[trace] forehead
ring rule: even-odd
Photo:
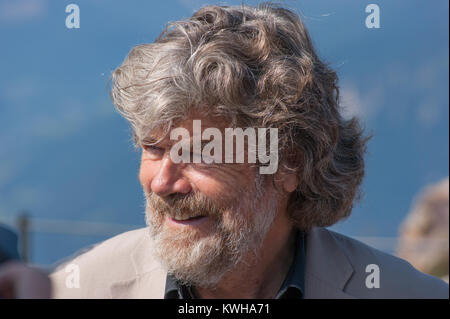
[[[202,133],[205,129],[210,128],[216,128],[223,132],[224,132],[225,128],[231,127],[231,120],[218,116],[202,116],[198,114],[188,118],[176,121],[170,126],[161,126],[154,129],[150,131],[148,135],[145,137],[144,142],[158,144],[163,144],[168,143],[172,144],[176,141],[170,141],[170,134],[171,130],[178,128],[182,128],[186,129],[189,133],[191,137],[195,137],[196,133]],[[198,132],[194,129],[194,122],[197,128],[200,127],[202,131]]]

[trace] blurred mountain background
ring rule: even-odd
[[[215,3],[200,0],[128,1],[87,0],[71,1],[28,0],[0,0],[0,222],[13,224],[18,215],[25,210],[38,227],[29,236],[31,262],[41,265],[49,265],[85,246],[100,241],[126,229],[144,226],[144,201],[137,177],[139,154],[133,149],[127,124],[114,110],[108,94],[108,82],[112,70],[119,65],[133,46],[154,41],[167,22],[189,16],[202,5]],[[344,115],[360,117],[374,136],[369,145],[366,174],[363,186],[365,196],[355,207],[350,218],[334,226],[334,230],[359,238],[385,251],[394,252],[399,227],[411,208],[413,198],[426,185],[438,182],[449,175],[449,72],[448,1],[442,0],[427,2],[417,0],[379,1],[381,29],[369,29],[365,27],[366,7],[371,1],[339,0],[341,1],[283,1],[285,5],[296,10],[308,28],[319,54],[339,73]],[[70,3],[76,3],[80,9],[80,29],[67,29],[65,8]],[[226,1],[219,4],[240,5],[242,1]],[[253,6],[261,1],[244,1]],[[78,222],[68,224],[57,220]]]

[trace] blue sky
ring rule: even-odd
[[[108,81],[111,71],[119,64],[134,45],[153,41],[162,30],[166,22],[188,17],[201,5],[213,2],[191,0],[165,1],[113,1],[99,0],[61,1],[39,0],[0,0],[0,32],[1,36],[0,71],[0,221],[9,219],[25,208],[35,218],[104,222],[144,226],[144,216],[142,192],[137,180],[138,156],[131,144],[127,125],[114,110],[108,95]],[[345,114],[359,116],[374,136],[369,145],[366,175],[363,186],[365,196],[355,208],[351,217],[332,228],[352,236],[395,237],[400,224],[410,208],[415,195],[427,184],[437,182],[448,175],[449,159],[449,84],[448,1],[376,1],[380,8],[381,29],[366,29],[364,22],[366,17],[365,8],[370,1],[339,0],[319,1],[283,1],[298,12],[309,30],[320,56],[338,71]],[[32,233],[32,258],[35,263],[49,264],[88,244],[104,240],[104,236],[83,236],[43,233]],[[80,6],[81,29],[67,29],[65,8],[70,2]],[[227,1],[220,4],[240,4],[242,1]],[[259,1],[245,1],[253,5]]]

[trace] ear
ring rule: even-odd
[[[297,171],[290,171],[283,174],[283,176],[282,185],[284,190],[288,193],[292,193],[297,188],[298,184],[298,178],[296,172]]]
[[[289,194],[295,191],[298,186],[299,182],[299,180],[296,169],[287,169],[289,168],[283,166],[277,173],[276,182],[277,180],[277,185],[283,189],[283,191]]]

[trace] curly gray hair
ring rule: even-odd
[[[338,79],[336,73],[317,56],[307,31],[299,17],[288,9],[265,2],[257,7],[245,6],[207,6],[200,9],[188,19],[170,23],[153,43],[139,45],[133,48],[120,67],[113,72],[111,95],[116,108],[131,123],[136,143],[140,144],[150,131],[156,128],[168,127],[197,110],[212,116],[224,116],[234,123],[257,127],[278,128],[280,156],[283,167],[297,172],[300,183],[290,197],[288,211],[290,218],[300,228],[307,230],[314,226],[329,226],[350,215],[354,201],[361,198],[360,186],[364,173],[364,156],[367,142],[371,136],[364,137],[362,128],[357,118],[345,119],[340,115]]]

